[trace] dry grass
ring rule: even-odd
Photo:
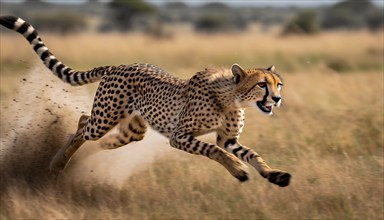
[[[292,70],[296,71],[309,68],[316,69],[331,62],[340,62],[350,68],[360,70],[365,68],[373,70],[382,70],[383,66],[382,61],[384,49],[382,43],[383,33],[379,32],[375,34],[364,32],[345,32],[325,33],[310,37],[280,37],[271,33],[267,34],[256,31],[252,31],[248,33],[227,35],[193,35],[188,32],[179,34],[170,39],[161,40],[137,34],[108,34],[102,35],[84,34],[61,36],[49,34],[42,35],[44,41],[60,60],[76,68],[86,69],[94,66],[109,65],[116,65],[124,63],[141,62],[148,62],[161,66],[170,71],[178,70],[180,74],[192,74],[183,70],[195,71],[196,66],[202,68],[210,64],[228,66],[232,64],[233,60],[237,60],[246,66],[268,66],[273,63],[285,71]],[[20,36],[12,34],[2,34],[0,39],[2,47],[0,59],[4,68],[12,64],[14,68],[21,65],[23,61],[29,63],[34,62],[38,59]]]
[[[241,142],[259,152],[272,166],[286,170],[294,174],[292,185],[284,189],[270,184],[250,168],[251,180],[241,185],[219,165],[205,158],[193,156],[176,150],[170,150],[163,154],[148,155],[134,149],[130,152],[146,156],[142,160],[151,157],[156,159],[135,172],[127,172],[117,161],[129,147],[109,157],[107,153],[91,150],[98,144],[93,144],[78,152],[64,178],[56,182],[49,179],[44,168],[57,145],[61,146],[82,111],[89,111],[95,85],[80,91],[77,87],[60,97],[61,89],[69,90],[69,86],[60,83],[45,70],[32,70],[33,76],[41,72],[42,79],[31,79],[31,75],[23,75],[38,59],[22,39],[13,35],[1,35],[0,59],[2,103],[1,132],[2,143],[1,150],[2,183],[0,217],[5,218],[69,218],[194,219],[384,219],[384,162],[383,147],[384,143],[383,53],[382,34],[341,32],[324,34],[313,37],[295,37],[285,38],[251,33],[225,36],[179,35],[170,40],[160,41],[138,35],[82,35],[61,37],[50,35],[42,35],[47,44],[58,57],[74,68],[87,69],[95,66],[136,62],[150,62],[186,78],[209,64],[229,66],[235,61],[246,67],[275,65],[281,71],[285,81],[283,106],[270,117],[266,117],[251,109],[247,110],[246,123]],[[120,171],[124,180],[122,185],[111,180],[111,174]],[[9,144],[7,135],[13,128],[18,138]],[[84,107],[76,108],[84,99],[88,103]],[[31,124],[32,132],[25,130],[25,124]],[[39,104],[32,108],[21,104],[28,101],[30,105]],[[165,141],[154,139],[165,149]],[[20,165],[19,161],[28,161],[27,167]],[[47,107],[53,112],[47,119]],[[129,155],[124,153],[127,161],[133,160]],[[46,82],[54,88],[44,88]],[[11,92],[17,87],[20,94]],[[72,97],[76,97],[76,103],[71,103]],[[208,140],[213,141],[214,136],[207,136]],[[28,154],[31,148],[37,153]],[[12,101],[16,96],[18,103]],[[106,161],[98,159],[104,156]]]

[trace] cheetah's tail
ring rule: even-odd
[[[107,74],[108,70],[113,67],[107,66],[95,68],[91,70],[85,71],[77,71],[73,70],[58,60],[49,50],[38,35],[37,31],[28,23],[18,17],[12,16],[0,16],[0,24],[5,27],[12,30],[16,31],[23,35],[29,42],[35,52],[39,55],[40,59],[44,62],[45,66],[51,70],[54,75],[55,75],[65,82],[75,86],[76,85],[82,85],[90,83],[97,81],[101,79],[103,75]]]

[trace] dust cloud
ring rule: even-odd
[[[96,89],[94,85],[88,85],[80,87],[73,87],[60,81],[47,70],[42,67],[36,67],[22,78],[15,94],[1,101],[1,129],[0,168],[1,188],[3,189],[15,182],[21,180],[27,182],[30,186],[39,187],[43,185],[44,181],[50,181],[54,178],[48,169],[50,160],[61,146],[65,143],[69,135],[75,131],[78,118],[83,114],[89,114],[91,109],[94,94]],[[150,129],[143,141],[130,144],[114,150],[102,150],[99,146],[99,142],[86,142],[75,154],[66,169],[59,178],[71,182],[81,182],[85,185],[100,184],[107,184],[120,188],[130,175],[147,167],[157,158],[171,151],[168,140]]]

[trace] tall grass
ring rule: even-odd
[[[274,116],[266,117],[253,109],[247,109],[245,129],[239,141],[259,152],[274,167],[292,172],[293,182],[288,188],[280,188],[269,183],[250,167],[251,180],[241,184],[219,165],[205,158],[191,155],[177,150],[170,150],[163,154],[159,153],[154,162],[128,174],[120,166],[123,184],[105,181],[113,170],[117,171],[117,159],[124,157],[117,152],[113,157],[107,156],[107,152],[97,152],[98,156],[105,156],[105,161],[93,159],[96,153],[80,150],[73,159],[69,168],[59,180],[51,180],[44,169],[55,149],[65,142],[66,135],[71,132],[82,111],[89,111],[95,85],[79,94],[77,88],[71,89],[57,80],[45,70],[32,70],[33,75],[41,75],[42,79],[31,79],[30,75],[23,75],[34,65],[42,65],[24,40],[13,35],[1,35],[0,63],[2,100],[1,131],[2,144],[1,201],[0,214],[2,218],[77,218],[181,219],[384,219],[384,156],[383,152],[384,102],[383,54],[382,33],[372,34],[361,32],[338,32],[309,37],[294,37],[284,38],[253,33],[223,36],[215,36],[180,34],[169,40],[160,41],[139,35],[81,35],[60,37],[52,35],[42,35],[48,46],[60,60],[77,69],[88,69],[95,66],[137,62],[153,63],[185,79],[208,65],[229,66],[235,62],[246,67],[266,67],[271,64],[275,65],[284,78],[283,99],[282,108],[274,110]],[[18,121],[26,120],[35,116],[32,126],[34,132],[19,133],[18,139],[9,144],[7,134],[11,131],[25,131],[25,125]],[[21,105],[20,96],[28,97],[28,106]],[[166,145],[163,140],[157,140],[154,145]],[[213,143],[215,138],[211,135],[204,138]],[[133,160],[129,154],[123,154],[127,161]],[[56,100],[51,97],[59,97],[61,93],[66,98]],[[83,101],[90,105],[88,109],[79,103]],[[132,150],[132,154],[146,154],[141,151]],[[28,160],[30,165],[26,167],[19,165]],[[97,143],[90,143],[89,149],[97,147]],[[43,134],[56,137],[48,140]],[[58,119],[52,128],[49,123]],[[18,91],[19,95],[12,93],[15,87]],[[33,148],[37,153],[28,154]],[[47,107],[52,114],[46,112]]]
[[[365,70],[383,70],[382,58],[384,50],[382,42],[383,32],[374,33],[362,32],[343,32],[325,33],[310,37],[303,36],[283,37],[269,33],[265,33],[257,31],[252,31],[248,33],[227,35],[196,35],[189,33],[180,33],[169,39],[160,40],[139,34],[82,34],[61,36],[42,33],[42,37],[46,44],[59,59],[76,68],[86,69],[91,67],[105,65],[115,65],[136,62],[149,62],[163,67],[171,71],[179,70],[178,74],[185,74],[190,75],[191,73],[182,71],[183,69],[191,71],[198,67],[202,68],[208,65],[221,65],[230,66],[235,59],[245,66],[269,66],[273,64],[286,71],[315,70],[324,66],[334,68],[338,71]],[[2,34],[0,39],[2,47],[0,59],[2,63],[2,71],[10,66],[14,68],[22,68],[23,61],[28,63],[36,61],[37,57],[33,55],[33,51],[27,46],[27,42],[15,33]]]

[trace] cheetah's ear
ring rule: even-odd
[[[268,71],[275,72],[275,66],[273,65],[268,68],[267,69]]]
[[[233,64],[231,68],[232,72],[234,76],[234,80],[236,83],[237,84],[244,78],[245,74],[245,72],[243,68],[237,64]]]

